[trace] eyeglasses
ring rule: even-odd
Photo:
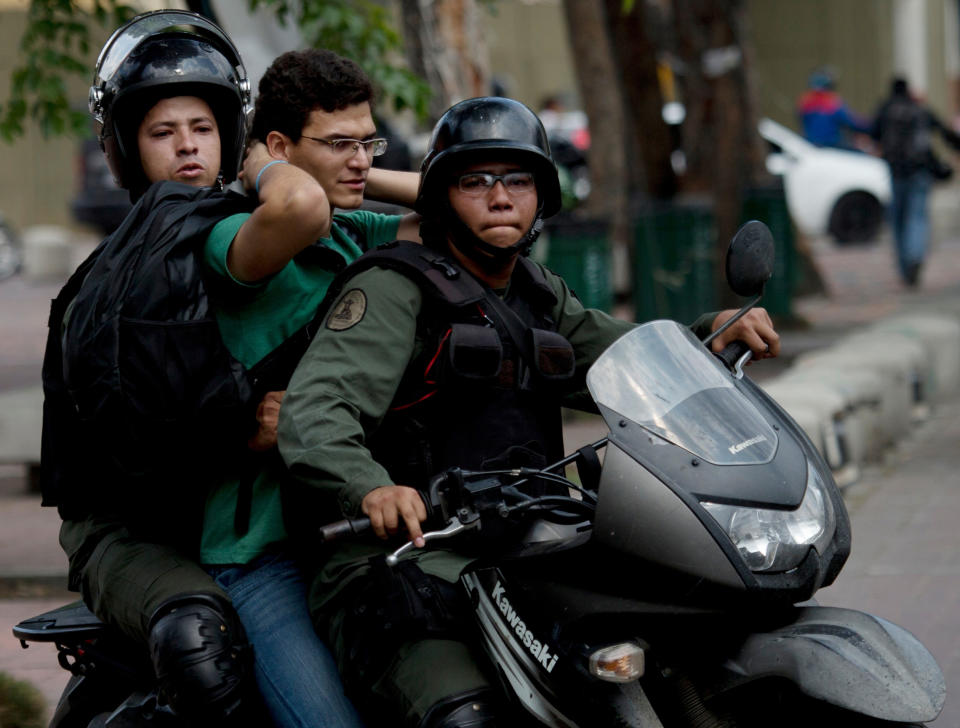
[[[379,156],[385,153],[388,143],[386,139],[380,138],[361,140],[347,138],[325,139],[304,135],[300,135],[304,138],[308,139],[328,145],[335,155],[339,156],[352,157],[362,147],[367,155],[373,157]]]
[[[488,173],[469,173],[461,175],[458,179],[458,187],[460,191],[469,196],[476,197],[482,196],[492,190],[499,180],[509,195],[519,197],[536,191],[534,174],[526,171],[515,171],[500,175]]]

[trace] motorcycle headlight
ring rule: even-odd
[[[755,572],[785,572],[797,567],[812,545],[820,554],[833,537],[836,517],[822,477],[812,464],[809,468],[804,498],[796,510],[778,510],[702,502],[704,507],[726,532],[749,568]]]

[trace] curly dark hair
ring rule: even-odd
[[[311,111],[319,109],[330,113],[357,104],[373,101],[373,89],[369,78],[356,63],[329,50],[308,49],[284,53],[274,60],[260,81],[251,132],[254,138],[265,141],[269,131],[279,131],[297,143]]]

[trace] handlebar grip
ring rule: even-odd
[[[749,346],[744,341],[736,340],[727,345],[717,355],[726,365],[728,369],[732,369],[738,360],[745,354],[751,350]]]
[[[321,526],[318,533],[322,542],[334,541],[347,536],[358,535],[371,529],[371,524],[370,519],[366,517],[355,519],[346,519]]]

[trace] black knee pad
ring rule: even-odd
[[[222,721],[236,712],[244,693],[250,691],[248,684],[252,677],[251,652],[243,627],[231,606],[213,595],[182,595],[163,604],[151,618],[149,637],[150,654],[161,692],[176,713],[187,719],[214,722]]]
[[[431,707],[417,728],[504,728],[509,725],[501,707],[491,690],[480,690],[452,697]]]

